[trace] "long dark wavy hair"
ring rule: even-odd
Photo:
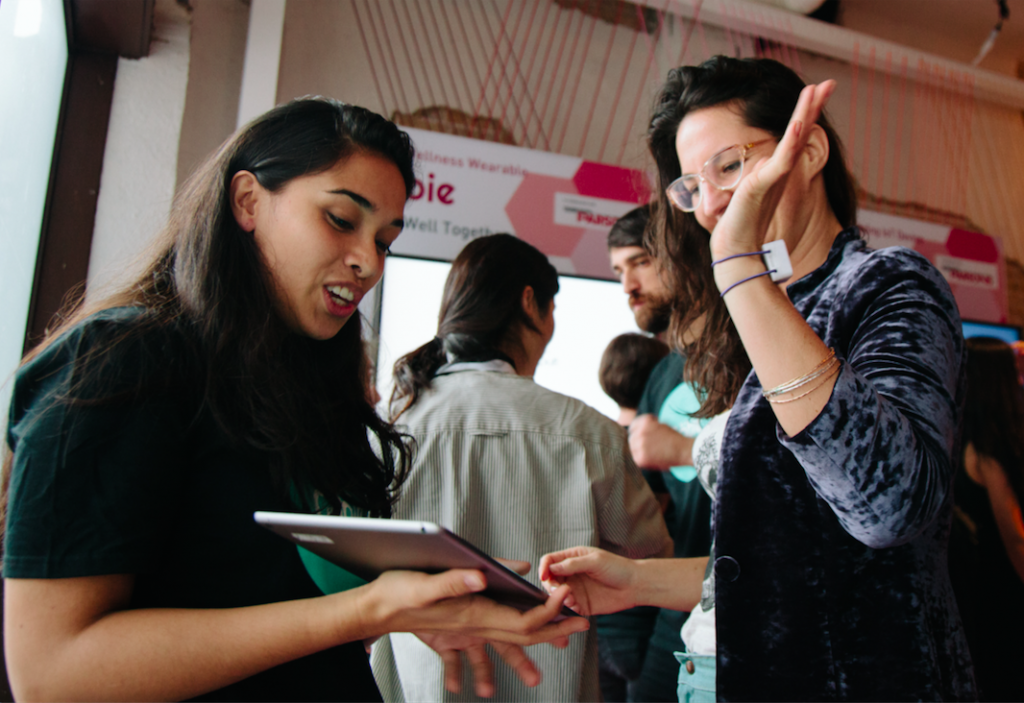
[[[374,515],[387,516],[410,463],[404,437],[377,415],[366,394],[367,362],[358,314],[352,317],[332,340],[316,341],[291,332],[274,311],[274,282],[254,238],[237,224],[230,205],[230,183],[237,172],[249,170],[268,191],[279,191],[295,178],[324,172],[360,150],[384,157],[400,170],[408,197],[414,187],[413,147],[407,135],[386,119],[363,108],[320,97],[298,99],[270,110],[230,138],[191,176],[178,193],[155,255],[142,275],[117,292],[66,317],[22,363],[27,363],[67,330],[96,311],[125,306],[141,308],[125,332],[76,363],[79,381],[61,402],[99,404],[126,402],[182,383],[181,371],[195,388],[195,416],[209,414],[231,441],[269,454],[275,480],[285,496],[301,495],[299,509],[316,510],[313,496],[318,491],[335,512],[343,500]],[[118,381],[118,391],[92,392],[116,361],[115,348],[170,331],[174,333],[159,338],[184,339],[179,358],[164,360],[164,370]],[[4,507],[13,453],[8,449],[4,464]],[[373,450],[367,430],[375,435],[380,449]]]
[[[692,111],[732,103],[747,125],[764,130],[781,140],[805,83],[789,67],[770,59],[737,59],[718,55],[698,66],[685,66],[671,70],[656,101],[648,131],[648,146],[657,167],[657,198],[652,205],[652,220],[647,232],[649,249],[655,254],[667,285],[673,293],[673,313],[669,331],[670,342],[687,353],[686,375],[698,389],[702,402],[697,417],[713,417],[731,406],[751,367],[713,278],[709,241],[710,235],[691,213],[684,213],[671,206],[664,189],[682,175],[675,144],[680,123]],[[844,228],[855,224],[857,202],[853,179],[845,164],[841,142],[824,112],[816,123],[824,129],[829,143],[829,156],[822,172],[829,205]],[[686,332],[704,314],[704,330],[692,343],[686,343]]]
[[[498,358],[513,362],[504,351],[520,344],[521,326],[536,330],[536,326],[523,309],[522,298],[526,286],[532,287],[539,310],[546,315],[559,288],[557,272],[545,255],[528,243],[510,234],[496,234],[476,239],[467,244],[454,260],[445,284],[438,321],[437,335],[431,341],[400,358],[394,366],[394,388],[390,401],[393,420],[413,405],[423,391],[429,388],[437,370],[450,359],[460,361],[483,361]]]
[[[999,462],[1020,504],[1024,506],[1024,395],[1013,349],[1006,343],[998,339],[987,337],[967,338],[967,393],[965,405],[964,446],[972,443],[978,453],[992,458]]]

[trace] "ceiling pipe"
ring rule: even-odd
[[[808,15],[814,12],[823,4],[825,0],[753,0],[760,3],[771,5],[787,11],[796,12],[801,14]]]
[[[689,20],[697,18],[700,22],[758,36],[764,35],[766,28],[775,31],[783,30],[796,48],[885,73],[885,65],[869,66],[869,55],[879,56],[892,55],[890,72],[895,74],[905,58],[909,78],[930,84],[936,80],[932,74],[918,75],[918,61],[923,61],[930,67],[958,74],[965,79],[941,84],[947,89],[1018,110],[1024,110],[1024,81],[984,70],[838,26],[822,22],[765,4],[748,0],[666,0],[633,0],[653,9],[672,13]]]

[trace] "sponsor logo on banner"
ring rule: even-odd
[[[859,209],[857,213],[857,223],[869,244],[874,248],[898,245],[914,248],[917,241],[921,240],[938,244],[945,244],[950,230],[948,226]]]
[[[937,255],[934,260],[937,267],[950,284],[954,284],[986,289],[999,289],[999,270],[997,266],[992,264],[943,255]]]
[[[618,201],[566,193],[556,192],[554,199],[554,222],[560,225],[578,227],[589,229],[610,229],[619,218],[637,206],[636,203]]]

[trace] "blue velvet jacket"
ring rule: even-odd
[[[793,438],[781,431],[753,371],[739,394],[723,438],[714,521],[718,652],[718,695],[720,700],[937,700],[976,698],[973,670],[950,583],[946,556],[952,506],[952,481],[959,462],[965,350],[956,303],[942,275],[923,257],[905,248],[867,249],[855,228],[840,233],[824,265],[787,288],[788,296],[809,324],[843,362],[832,396],[818,418]]]

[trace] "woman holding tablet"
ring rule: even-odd
[[[835,82],[807,86],[794,72],[773,60],[718,58],[670,71],[649,125],[648,142],[660,176],[655,221],[658,255],[681,298],[694,303],[674,324],[679,332],[704,313],[704,329],[687,348],[688,374],[705,394],[701,413],[709,418],[732,406],[717,444],[713,559],[704,581],[706,560],[632,562],[587,548],[545,556],[540,575],[554,584],[573,578],[575,603],[586,615],[645,603],[687,610],[712,596],[718,647],[710,656],[687,661],[680,673],[680,695],[690,700],[957,700],[976,696],[970,657],[955,604],[946,562],[954,477],[959,463],[964,383],[964,343],[956,304],[942,275],[921,256],[904,248],[867,249],[855,225],[856,199],[835,132],[822,112]],[[775,282],[763,256],[766,246],[781,241],[788,251],[793,271],[787,282]],[[692,676],[712,684],[687,687]]]
[[[378,417],[367,399],[357,304],[380,278],[388,248],[402,230],[404,205],[413,185],[413,149],[405,133],[370,111],[325,99],[303,99],[275,108],[237,133],[190,179],[177,197],[162,242],[144,273],[124,288],[65,322],[26,358],[16,375],[6,441],[5,648],[12,689],[18,699],[83,699],[370,700],[378,698],[362,642],[393,630],[469,636],[456,644],[481,649],[480,638],[523,644],[560,638],[587,625],[581,618],[546,626],[560,608],[560,597],[524,615],[472,594],[485,586],[478,571],[453,571],[434,576],[392,571],[367,585],[325,597],[310,580],[294,546],[253,522],[256,509],[387,516],[409,461],[402,437]],[[500,647],[525,675],[532,671],[520,648]]]
[[[446,527],[487,553],[537,562],[544,553],[583,542],[632,557],[671,555],[671,540],[655,499],[630,457],[625,432],[611,420],[576,399],[547,390],[533,381],[534,372],[554,332],[554,298],[559,286],[557,273],[545,255],[529,244],[507,233],[473,239],[455,258],[445,284],[436,338],[397,361],[392,409],[396,422],[415,439],[416,455],[394,512],[396,518],[431,521]],[[599,699],[596,634],[573,639],[566,651],[541,650],[532,653],[542,676],[540,686],[529,691],[503,666],[495,671],[495,693],[500,700],[586,701]],[[465,700],[445,693],[459,682],[445,678],[437,658],[415,638],[397,633],[373,647],[374,670],[386,700]]]

